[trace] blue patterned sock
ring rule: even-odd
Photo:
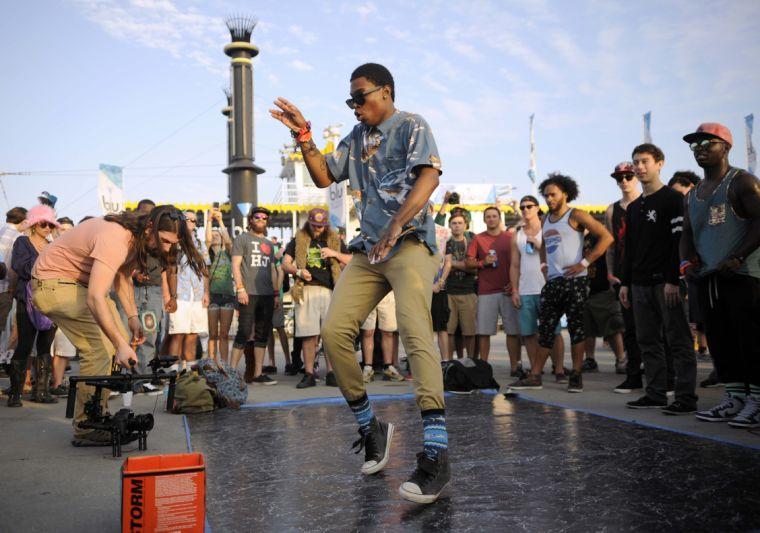
[[[424,453],[431,459],[435,460],[440,451],[445,451],[448,447],[448,436],[446,428],[445,413],[444,409],[433,409],[422,412],[424,439]]]
[[[360,398],[352,401],[348,401],[348,404],[357,421],[361,434],[365,435],[370,431],[370,423],[374,416],[374,414],[366,394]]]

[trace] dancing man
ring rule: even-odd
[[[442,375],[439,359],[432,341],[431,301],[433,280],[439,266],[433,221],[427,209],[429,198],[438,185],[441,166],[433,136],[426,121],[420,116],[397,110],[394,105],[395,89],[391,73],[379,64],[368,63],[357,68],[351,75],[349,105],[359,122],[329,157],[323,156],[312,140],[310,124],[293,104],[282,98],[276,99],[271,115],[290,129],[300,148],[313,181],[320,188],[348,179],[361,221],[361,233],[349,246],[355,253],[336,286],[322,331],[323,343],[334,368],[338,384],[358,422],[360,438],[354,445],[365,449],[365,462],[360,471],[367,475],[381,471],[387,465],[394,425],[379,421],[373,413],[354,354],[354,340],[363,321],[390,290],[396,292],[397,320],[414,378],[416,401],[421,411],[424,431],[424,450],[418,456],[417,467],[409,480],[401,485],[399,492],[403,498],[419,503],[433,503],[450,479],[447,451],[448,438],[445,421]]]

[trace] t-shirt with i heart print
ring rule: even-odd
[[[275,294],[272,277],[272,271],[275,259],[274,245],[268,239],[252,235],[249,231],[238,236],[233,242],[232,257],[242,256],[241,271],[243,281],[247,294],[261,296],[270,296]]]

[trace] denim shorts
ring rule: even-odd
[[[228,310],[234,310],[237,306],[237,301],[236,296],[224,294],[216,293],[211,293],[210,297],[210,301],[208,309],[211,310],[221,309]]]

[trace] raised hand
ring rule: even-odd
[[[287,100],[279,96],[274,102],[274,105],[280,109],[270,109],[269,111],[271,116],[281,122],[292,131],[298,131],[309,124],[298,108]]]

